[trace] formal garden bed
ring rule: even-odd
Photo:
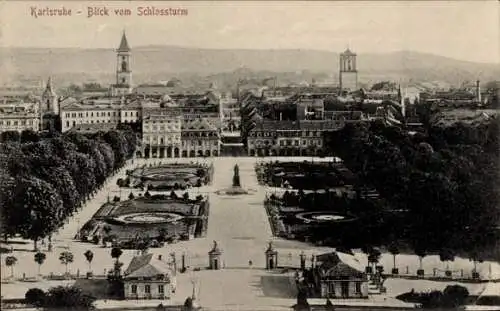
[[[350,213],[348,206],[349,199],[347,196],[328,191],[306,193],[302,191],[289,191],[287,190],[281,193],[273,193],[267,196],[264,203],[271,225],[274,234],[281,237],[305,241],[312,238],[322,244],[323,237],[318,234],[318,230],[335,226],[345,227],[346,224],[351,225],[355,224],[358,219]]]
[[[199,187],[210,184],[213,177],[213,166],[204,164],[192,163],[156,164],[151,163],[126,172],[127,178],[117,180],[117,185],[120,187],[140,188],[144,190],[166,190],[179,189],[183,190],[192,187]]]
[[[306,190],[339,188],[354,184],[355,180],[355,176],[339,161],[333,162],[277,162],[269,162],[261,163],[256,166],[257,177],[260,184],[275,187],[289,188]]]
[[[173,190],[169,195],[152,195],[148,192],[136,198],[131,194],[128,200],[121,202],[117,196],[112,202],[107,202],[94,214],[93,218],[84,225],[77,236],[80,240],[93,243],[126,248],[139,249],[145,245],[152,247],[161,247],[165,242],[172,243],[178,240],[186,240],[205,235],[207,228],[209,205],[207,198],[200,195],[195,198],[190,198],[187,192],[180,198]]]

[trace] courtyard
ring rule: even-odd
[[[214,171],[211,184],[186,190],[192,198],[201,195],[207,196],[210,203],[210,213],[206,235],[190,241],[182,241],[159,248],[152,248],[148,252],[167,258],[173,252],[178,263],[184,257],[188,272],[177,274],[177,291],[171,301],[162,301],[163,304],[183,303],[184,299],[191,294],[194,282],[199,303],[210,310],[232,310],[237,309],[260,310],[289,309],[295,302],[296,291],[292,274],[264,270],[265,264],[264,252],[270,240],[279,254],[278,265],[283,266],[299,266],[299,253],[303,251],[308,257],[333,250],[332,248],[313,246],[307,243],[274,238],[263,203],[270,189],[258,184],[254,166],[261,159],[249,158],[212,158],[164,160],[160,162],[177,161],[213,163]],[[83,275],[90,269],[99,277],[114,267],[110,249],[97,245],[75,241],[74,236],[84,224],[92,218],[110,196],[119,196],[124,202],[131,191],[137,197],[145,191],[137,189],[123,190],[116,185],[117,179],[125,177],[125,171],[159,160],[136,159],[110,179],[105,186],[84,208],[52,237],[54,248],[52,252],[46,252],[47,258],[39,270],[44,275],[63,275],[65,267],[59,260],[59,254],[65,250],[74,253],[74,260],[68,267],[69,273]],[[14,280],[2,284],[2,298],[23,298],[27,289],[35,287],[46,288],[64,283],[69,285],[75,281],[34,281],[40,267],[33,261],[32,241],[13,240],[11,244],[1,246],[14,248],[13,254],[18,260],[13,268]],[[419,290],[441,289],[450,283],[416,280],[390,279],[386,282],[387,294],[371,297],[366,303],[381,303],[394,300],[395,296],[412,289]],[[242,188],[255,190],[249,194],[237,196],[219,196],[214,192],[232,184],[232,168],[238,163]],[[222,250],[223,271],[205,270],[208,265],[208,253],[214,240]],[[498,263],[484,262],[477,265],[483,278],[500,278],[500,268]],[[397,264],[400,269],[416,270],[420,264],[416,255],[399,255]],[[429,271],[445,268],[437,256],[427,256],[423,261],[423,268]],[[469,259],[456,258],[450,265],[453,270],[471,270],[473,266]],[[389,272],[394,262],[391,254],[383,253],[379,263]],[[120,260],[126,267],[137,252],[133,250],[123,250]],[[472,294],[479,294],[486,284],[464,284]],[[10,275],[10,267],[5,266],[5,254],[2,254],[2,277]],[[90,266],[83,254],[90,249],[95,255]],[[366,255],[355,250],[355,255],[362,263],[367,264]],[[98,301],[97,306],[121,305],[119,303]],[[293,161],[302,161],[312,159],[296,157]],[[158,305],[159,301],[150,301],[151,305]],[[162,193],[170,193],[150,191],[152,195]],[[184,191],[176,191],[180,198]],[[25,275],[26,281],[18,280]],[[329,161],[319,158],[314,161]]]

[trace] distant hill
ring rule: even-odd
[[[223,73],[235,73],[235,69],[242,68],[247,72],[264,71],[271,73],[289,73],[299,79],[305,79],[317,76],[337,79],[338,65],[338,53],[323,51],[298,49],[294,50],[245,50],[185,48],[170,46],[146,46],[133,49],[132,67],[135,83],[141,83],[168,79],[174,76],[184,76],[195,75],[199,76],[216,75]],[[51,75],[57,80],[67,82],[97,81],[110,84],[113,80],[116,62],[114,49],[34,48],[2,48],[0,50],[0,84],[5,83],[10,79],[17,80],[21,77],[26,78],[41,79]],[[383,54],[359,54],[357,60],[360,81],[368,82],[384,80],[427,81],[443,81],[454,84],[466,80],[473,81],[479,78],[483,81],[496,80],[500,75],[500,65],[468,62],[425,53],[403,51]]]

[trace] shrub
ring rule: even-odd
[[[66,286],[58,286],[53,288],[49,289],[45,303],[44,307],[49,308],[79,309],[84,309],[88,310],[93,309],[93,303],[97,300],[93,297],[85,293],[79,288],[72,286],[64,287]]]
[[[469,295],[468,289],[464,287],[459,285],[448,285],[443,292],[444,295],[446,300],[450,307],[457,307],[465,304],[465,302]]]
[[[44,305],[46,298],[46,293],[42,290],[38,288],[32,288],[27,291],[25,295],[25,302],[36,307],[41,307]]]

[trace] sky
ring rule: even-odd
[[[125,28],[130,46],[163,45],[223,49],[314,49],[340,52],[348,47],[358,53],[381,53],[406,50],[430,53],[468,61],[498,63],[500,51],[500,4],[495,0],[477,0],[473,1],[408,1],[396,2],[374,1],[326,1],[314,2],[282,1],[278,2],[248,1],[173,2],[169,1],[92,1],[4,1],[0,2],[0,47],[53,47],[114,48],[118,46],[122,32]],[[138,16],[138,7],[154,7],[158,9],[187,9],[187,16]],[[72,16],[32,16],[31,9],[58,8],[72,9]],[[87,17],[88,7],[107,7],[110,16]],[[133,13],[129,16],[116,16],[113,10],[118,8],[128,8]]]

